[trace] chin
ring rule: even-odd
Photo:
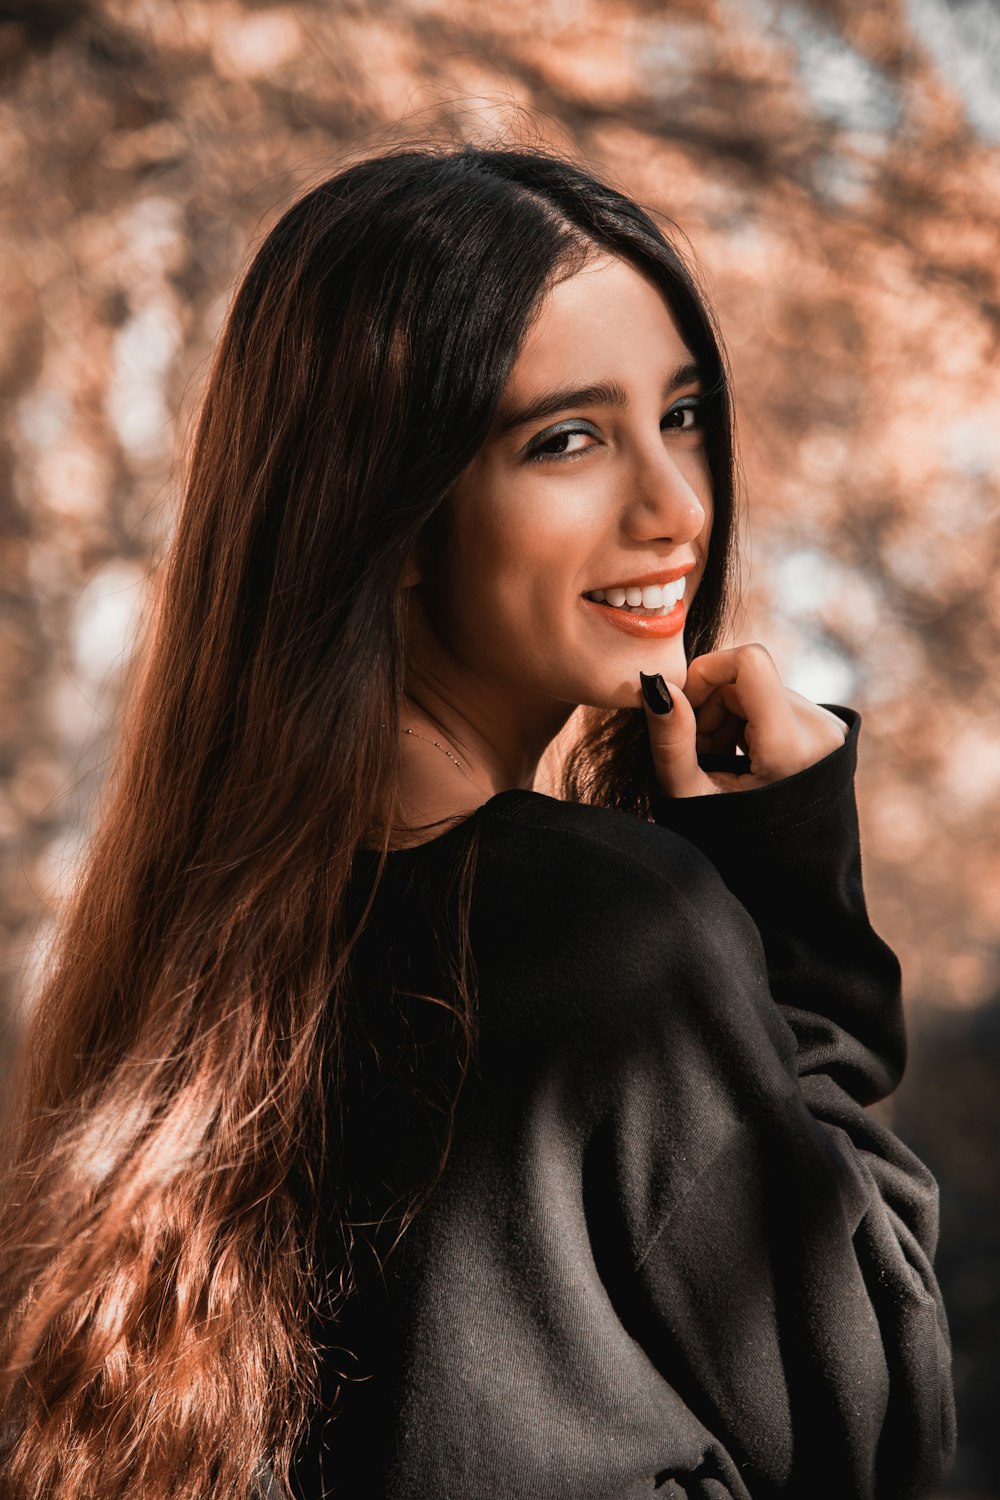
[[[585,701],[590,706],[607,710],[632,709],[642,709],[643,705],[637,670],[635,683],[622,683],[618,688],[600,696],[596,695]],[[667,681],[683,690],[686,683],[687,667],[686,662],[681,664],[680,669],[669,664],[651,663],[648,670],[661,672]]]
[[[599,662],[593,662],[595,669],[587,687],[581,683],[576,700],[579,705],[607,711],[642,708],[639,672],[661,673],[667,681],[683,689],[687,680],[688,660],[682,643],[677,639],[667,642],[632,643],[638,648],[628,653],[632,661],[622,662],[620,658],[615,662],[613,677],[607,670],[601,671]]]

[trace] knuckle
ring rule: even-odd
[[[765,646],[757,642],[752,642],[740,647],[741,664],[757,671],[774,671],[774,663],[770,653]]]

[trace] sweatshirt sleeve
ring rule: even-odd
[[[627,1319],[664,1374],[734,1458],[754,1499],[781,1495],[813,1500],[913,1500],[929,1493],[951,1460],[954,1432],[948,1332],[932,1265],[937,1229],[936,1184],[924,1166],[865,1106],[891,1092],[901,1075],[905,1053],[898,964],[869,923],[863,894],[853,786],[859,719],[840,709],[851,730],[844,746],[808,770],[764,789],[691,799],[655,798],[654,819],[702,850],[739,903],[707,903],[675,890],[673,908],[687,911],[684,943],[671,942],[669,986],[674,1009],[666,1076],[699,1078],[691,1152],[700,1165],[687,1190],[632,1225],[637,1291]],[[640,1135],[633,1118],[621,1127],[620,1157]],[[683,1149],[683,1131],[674,1120],[671,1146]]]

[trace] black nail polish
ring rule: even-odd
[[[672,697],[662,674],[647,674],[639,672],[644,697],[646,702],[654,713],[662,715],[671,712],[674,706]]]

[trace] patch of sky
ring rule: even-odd
[[[957,419],[945,431],[943,451],[946,460],[952,468],[971,477],[983,477],[1000,472],[1000,436],[995,423],[983,414]]]
[[[183,206],[176,200],[159,195],[141,199],[129,207],[122,217],[122,229],[128,262],[126,279],[133,294],[138,287],[150,287],[184,264],[188,251]]]
[[[819,193],[829,202],[847,208],[855,207],[865,200],[874,176],[870,163],[837,151],[822,153],[812,166],[812,179]]]
[[[916,39],[924,46],[945,80],[963,101],[970,124],[988,141],[1000,142],[1000,9],[995,0],[905,0],[905,8]]]
[[[804,637],[788,661],[782,676],[786,686],[817,703],[849,705],[857,687],[858,675],[855,665],[831,644],[818,638]]]
[[[122,665],[129,652],[144,596],[144,572],[136,564],[113,559],[91,578],[77,599],[71,621],[71,634],[75,669],[84,686],[98,686],[117,668]]]
[[[714,45],[709,27],[701,22],[664,15],[635,22],[632,39],[635,64],[646,87],[659,95],[683,93],[695,82]]]
[[[774,556],[767,567],[767,584],[775,612],[785,619],[797,623],[815,621],[834,605],[841,614],[847,614],[857,629],[867,633],[875,628],[884,611],[884,600],[875,579],[857,568],[849,567],[819,548],[803,545]]]
[[[932,535],[950,537],[960,540],[963,550],[980,535],[984,546],[988,545],[988,531],[994,527],[997,513],[997,486],[983,473],[959,473],[933,484],[928,492],[927,514],[934,519]],[[930,576],[941,587],[939,569]]]
[[[72,412],[70,402],[63,393],[42,390],[34,392],[22,400],[17,407],[16,419],[20,435],[37,450],[43,451],[52,446],[61,438],[70,420]]]
[[[733,219],[727,234],[727,247],[730,253],[736,253],[744,267],[766,265],[771,252],[773,240],[763,232],[761,224],[746,213],[741,213]]]
[[[801,547],[775,558],[768,571],[776,602],[783,613],[793,616],[812,615],[822,610],[833,595],[837,587],[839,570],[827,555],[813,548]]]
[[[847,703],[858,688],[860,667],[842,647],[828,637],[821,620],[824,613],[835,600],[839,607],[845,603],[852,574],[832,557],[817,548],[804,545],[770,557],[765,571],[770,603],[783,638],[780,667],[787,686],[816,702]],[[858,597],[856,588],[852,606],[863,609],[866,601]],[[875,603],[871,601],[871,615],[878,615]]]
[[[181,334],[174,312],[167,304],[152,302],[129,319],[117,333],[114,341],[112,370],[106,397],[108,414],[123,447],[139,456],[157,452],[166,445],[171,414],[167,399],[166,384],[172,362],[180,346]]]
[[[864,133],[869,137],[868,150],[873,152],[881,140],[896,127],[900,116],[900,103],[891,80],[869,59],[854,49],[837,30],[790,0],[780,0],[765,7],[753,0],[744,0],[754,12],[767,15],[772,31],[795,47],[802,82],[817,113],[840,129]]]

